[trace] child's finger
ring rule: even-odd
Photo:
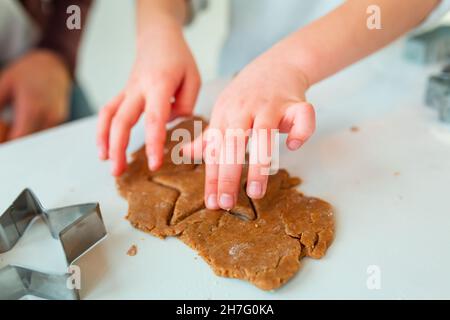
[[[218,184],[219,164],[213,162],[205,165],[205,193],[204,197],[206,207],[211,210],[215,210],[219,209],[219,204],[217,196]]]
[[[112,161],[112,174],[119,177],[126,168],[126,149],[128,145],[131,128],[136,124],[143,109],[143,98],[139,95],[125,96],[123,103],[119,106],[118,110],[112,120],[112,122],[109,140],[109,157]]]
[[[108,158],[109,148],[109,137],[111,124],[112,120],[124,98],[124,93],[122,92],[117,96],[110,102],[104,107],[100,110],[98,118],[97,131],[97,145],[99,149],[99,157],[101,160],[105,160]]]
[[[153,171],[159,169],[162,164],[163,159],[164,145],[166,138],[166,125],[170,115],[171,104],[170,102],[173,92],[169,86],[164,85],[159,88],[154,88],[155,90],[146,97],[145,116],[145,132],[146,151],[149,169]]]
[[[228,210],[233,208],[236,203],[240,185],[240,181],[242,170],[242,165],[245,161],[246,141],[246,134],[251,124],[244,122],[240,123],[233,121],[233,126],[238,129],[227,128],[224,133],[224,139],[221,147],[220,156],[220,162],[218,180],[218,196],[219,206],[223,209]]]
[[[222,142],[222,137],[223,135],[221,130],[214,128],[208,128],[204,134],[204,151],[203,155],[205,163],[205,195],[204,193],[206,207],[211,210],[219,209],[218,196],[217,198],[218,186],[219,164],[220,150]]]
[[[198,137],[194,139],[194,141],[187,143],[181,147],[182,154],[185,156],[187,155],[191,158],[189,159],[195,159],[198,155],[200,160],[203,156],[203,151],[206,146],[205,138],[204,137],[204,133]]]
[[[293,151],[299,149],[308,139],[315,131],[315,112],[313,107],[310,103],[302,103],[296,104],[288,108],[286,112],[285,117],[282,122],[286,123],[290,123],[290,128],[288,136],[286,143],[288,148]]]
[[[266,192],[272,154],[272,139],[274,132],[272,131],[277,129],[279,125],[279,118],[272,116],[260,116],[255,119],[252,134],[252,138],[250,146],[250,162],[247,181],[247,193],[250,198],[255,199],[261,199]]]
[[[199,90],[201,85],[200,75],[195,68],[193,71],[187,72],[178,93],[176,94],[174,106],[173,104],[172,109],[172,119],[180,116],[186,116],[191,115],[197,99]]]

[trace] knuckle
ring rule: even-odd
[[[145,138],[146,144],[150,147],[155,147],[160,145],[163,144],[166,138],[165,134],[161,133],[158,131],[154,130],[154,128],[152,128],[146,130]]]
[[[266,174],[264,174],[265,171],[270,168],[270,164],[255,164],[250,166],[248,176],[248,180],[255,181],[263,182],[267,181],[267,177],[268,178]]]
[[[111,141],[110,150],[113,155],[122,156],[125,152],[127,145],[126,140],[120,139],[115,140]]]
[[[149,79],[149,84],[153,87],[159,88],[159,87],[163,86],[168,83],[172,83],[176,81],[176,74],[173,70],[177,68],[171,67],[166,67],[153,72]]]
[[[257,104],[261,106],[261,109],[267,112],[267,110],[273,110],[273,106],[276,105],[275,98],[272,97],[262,96],[258,98],[258,100]]]
[[[103,107],[99,112],[99,117],[103,118],[107,118],[111,116],[112,114],[112,110],[111,106],[107,105]]]
[[[265,120],[261,120],[263,121],[258,121],[258,122],[254,127],[255,130],[270,130],[274,128],[275,127],[273,123],[269,121]]]
[[[117,142],[112,142],[109,149],[109,155],[112,159],[116,159],[118,154],[121,152],[121,149]]]
[[[223,190],[224,189],[229,190],[233,190],[237,188],[239,183],[239,178],[235,177],[237,176],[229,175],[224,175],[219,178],[219,183]]]
[[[218,185],[218,181],[219,182],[217,177],[208,177],[207,179],[206,177],[205,183],[207,187],[214,187]]]
[[[154,112],[148,112],[146,116],[146,122],[147,126],[154,126],[158,125],[161,121],[161,116]]]
[[[145,142],[149,150],[153,150],[162,148],[162,144],[163,146],[164,139],[157,135],[151,134],[147,134],[145,138]]]
[[[126,117],[125,117],[121,115],[118,115],[114,117],[112,121],[112,127],[116,130],[123,131],[127,130],[130,126],[129,122]]]
[[[281,120],[281,116],[280,114],[276,112],[276,108],[270,107],[272,108],[266,109],[261,111],[255,119],[254,124],[254,128],[257,129],[273,129],[278,127],[279,123]]]
[[[168,79],[172,77],[173,75],[173,68],[171,67],[164,67],[166,68],[161,68],[158,70],[154,72],[154,77],[158,79],[156,80],[167,79]]]

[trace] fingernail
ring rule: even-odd
[[[247,189],[248,195],[252,198],[256,198],[261,197],[262,193],[262,186],[260,182],[254,181],[248,185],[248,191]]]
[[[234,200],[232,195],[224,193],[220,195],[220,207],[223,209],[228,210],[233,208],[234,204]]]
[[[212,209],[213,210],[218,209],[217,196],[218,195],[212,194],[208,196],[207,201],[207,205],[208,209]]]
[[[299,149],[302,145],[303,143],[302,141],[297,139],[293,139],[288,142],[288,148],[291,150],[295,150]]]

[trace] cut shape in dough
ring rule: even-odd
[[[161,171],[153,172],[148,171],[144,147],[134,154],[125,174],[116,180],[120,194],[125,197],[129,205],[127,218],[134,227],[161,238],[175,236],[196,251],[211,267],[217,275],[221,276],[246,280],[265,290],[275,289],[283,285],[299,271],[302,257],[320,258],[324,256],[334,237],[334,217],[332,207],[327,203],[319,199],[305,196],[295,189],[301,183],[300,179],[290,176],[286,170],[280,170],[277,174],[270,176],[265,197],[259,200],[250,200],[245,193],[245,174],[243,174],[238,204],[229,212],[222,210],[211,211],[205,208],[203,203],[204,165],[175,165],[170,161],[170,157],[166,158]],[[193,131],[192,120],[186,120],[174,128],[182,127]],[[165,145],[169,155],[176,143],[169,141]],[[173,129],[168,131],[169,138]]]

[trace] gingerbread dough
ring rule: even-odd
[[[245,173],[242,181],[238,204],[229,212],[221,210],[213,211],[204,208],[203,199],[204,165],[175,165],[171,162],[170,154],[176,143],[170,141],[171,130],[169,129],[163,168],[154,174],[147,169],[145,152],[143,148],[134,153],[133,158],[125,174],[116,180],[121,195],[127,199],[129,206],[127,218],[134,227],[159,237],[175,236],[199,253],[212,268],[217,275],[247,280],[263,290],[270,290],[280,287],[296,274],[300,267],[300,261],[303,257],[322,258],[333,240],[334,228],[334,220],[332,208],[329,204],[319,199],[304,196],[294,188],[300,184],[300,179],[291,177],[285,170],[280,170],[277,174],[270,176],[266,196],[260,200],[250,200],[245,193]],[[192,119],[175,126],[193,130]]]

